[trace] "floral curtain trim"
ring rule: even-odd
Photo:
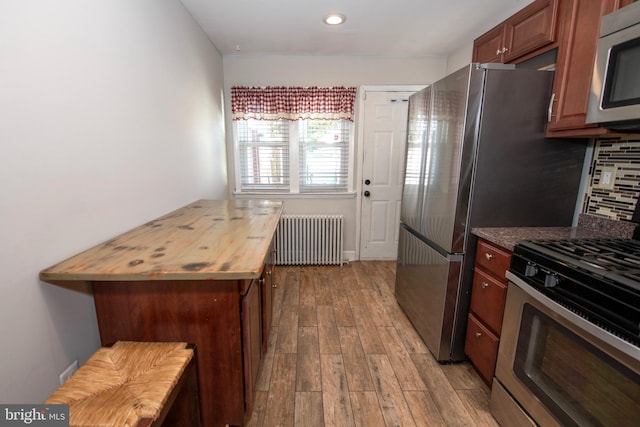
[[[310,119],[337,120],[341,119],[354,120],[354,105],[357,87],[329,87],[325,88],[315,87],[235,87],[231,87],[232,120],[246,120],[250,119],[269,120],[276,120],[285,119],[289,120]]]

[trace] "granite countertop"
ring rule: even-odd
[[[199,200],[76,255],[40,272],[40,280],[53,283],[71,281],[129,281],[152,280],[210,280],[251,279],[260,277],[283,206],[282,202],[243,200],[229,201]]]
[[[631,238],[634,230],[637,224],[631,222],[610,220],[605,218],[596,217],[591,215],[580,214],[577,227],[481,227],[472,229],[473,234],[490,242],[512,251],[516,243],[521,240],[565,239],[580,238],[604,238],[608,237],[623,238]]]

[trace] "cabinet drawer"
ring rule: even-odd
[[[491,276],[479,268],[475,269],[471,298],[471,310],[477,317],[481,319],[488,328],[498,336],[500,335],[506,295],[507,286],[502,282]]]
[[[467,333],[465,343],[465,353],[467,354],[480,375],[486,383],[490,385],[494,374],[499,342],[498,338],[482,325],[480,321],[475,318],[473,314],[469,314],[468,320]]]
[[[506,281],[505,275],[510,265],[511,259],[511,253],[508,251],[497,246],[495,246],[483,240],[478,240],[478,243],[476,257],[476,263],[498,279]]]

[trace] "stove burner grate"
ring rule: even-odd
[[[550,298],[577,313],[591,322],[620,336],[637,345],[640,343],[640,242],[629,239],[574,239],[572,240],[540,240],[522,241],[515,246],[510,271]]]

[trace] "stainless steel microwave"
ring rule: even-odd
[[[600,37],[598,42],[586,119],[586,123],[598,123],[604,127],[624,131],[640,131],[640,2],[636,2],[603,17],[602,21]]]

